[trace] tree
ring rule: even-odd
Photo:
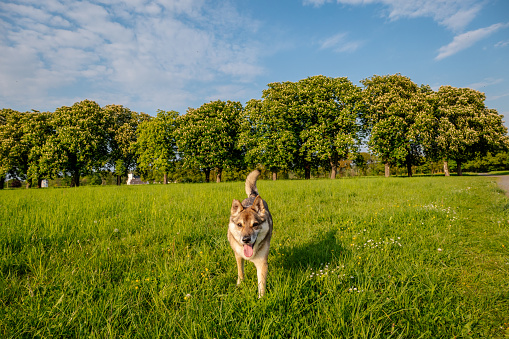
[[[426,131],[421,128],[428,125],[425,121],[432,120],[431,107],[425,99],[424,90],[420,88],[408,78],[399,74],[383,76],[375,76],[362,80],[365,87],[363,91],[367,106],[365,113],[362,118],[363,124],[370,135],[368,145],[376,155],[380,157],[385,166],[385,177],[390,176],[390,165],[406,164],[408,175],[412,176],[412,165],[417,164],[422,152],[420,140]]]
[[[356,120],[361,107],[361,89],[355,86],[346,78],[331,78],[320,75],[301,80],[297,82],[271,83],[263,93],[262,100],[251,100],[247,105],[245,111],[245,121],[241,141],[247,149],[247,158],[249,162],[265,164],[272,172],[274,181],[277,177],[277,171],[304,168],[304,177],[310,179],[311,167],[326,164],[331,166],[331,178],[335,178],[339,162],[347,158],[348,154],[357,149],[359,129]]]
[[[32,180],[36,182],[37,188],[41,188],[42,179],[50,174],[48,171],[44,171],[44,167],[42,166],[40,161],[43,156],[43,151],[46,141],[50,138],[54,131],[51,124],[52,114],[53,113],[33,111],[33,112],[24,114],[22,143],[24,144],[27,149],[27,160],[28,164],[27,173],[27,189]]]
[[[266,101],[252,99],[246,105],[240,139],[240,143],[246,150],[246,161],[252,164],[264,164],[272,173],[272,179],[276,181],[278,171],[290,169],[293,165],[298,146],[295,136],[285,118],[284,109],[277,109],[274,104],[270,104]],[[272,98],[275,94],[264,92],[267,97]],[[269,86],[278,86],[275,84],[269,84]]]
[[[431,146],[435,158],[443,160],[445,175],[449,176],[448,159],[456,162],[458,175],[462,175],[461,164],[478,156],[484,156],[490,151],[504,150],[508,146],[507,129],[503,124],[502,118],[495,110],[486,108],[485,103],[485,94],[469,88],[457,88],[443,85],[435,95],[435,132],[433,136]]]
[[[122,176],[126,177],[129,171],[134,170],[137,163],[137,156],[132,146],[136,141],[138,128],[141,123],[150,119],[150,115],[143,113],[136,113],[121,105],[106,105],[103,109],[109,117],[110,121],[108,132],[109,166],[114,168],[114,173],[117,177],[117,185],[120,185]]]
[[[108,131],[111,121],[98,104],[92,101],[85,100],[68,107],[64,106],[56,109],[51,122],[55,132],[47,139],[42,151],[43,155],[40,160],[40,170],[45,173],[49,173],[53,177],[63,174],[71,174],[71,187],[79,186],[81,176],[101,169],[108,162]]]
[[[23,113],[9,109],[2,109],[0,113],[0,188],[3,188],[5,179],[9,175],[15,177],[22,177],[26,174],[27,160],[27,149],[22,141],[23,134],[23,130],[22,126],[23,122]]]
[[[320,75],[298,81],[299,105],[303,115],[309,121],[301,133],[302,144],[301,148],[308,163],[312,163],[315,156],[318,160],[328,162],[331,168],[331,179],[335,179],[339,161],[346,159],[350,153],[357,153],[360,136],[360,130],[357,119],[363,108],[361,89],[350,82],[346,77],[338,78],[325,77]]]
[[[242,115],[242,106],[240,102],[224,101],[218,100],[204,104],[198,109],[189,109],[185,115],[179,117],[178,121],[178,125],[175,135],[179,152],[183,158],[184,165],[188,168],[198,168],[205,173],[206,182],[209,182],[210,171],[215,168],[217,173],[216,182],[220,182],[223,169],[228,168],[233,168],[242,166],[243,154],[238,142]]]
[[[313,156],[302,135],[312,125],[308,115],[312,109],[307,110],[301,99],[305,100],[306,93],[300,93],[298,83],[288,81],[281,83],[277,82],[268,84],[268,88],[263,91],[262,100],[251,100],[247,105],[245,112],[245,123],[242,134],[241,142],[247,149],[247,160],[252,163],[265,165],[272,173],[273,180],[277,180],[277,172],[300,168],[304,169],[306,179],[310,178],[311,166],[317,163],[317,158]],[[308,89],[301,83],[302,91]]]
[[[166,185],[168,181],[167,176],[169,170],[175,167],[175,163],[177,159],[177,152],[174,134],[177,118],[179,114],[175,111],[168,111],[158,110],[156,118],[144,121],[138,126],[137,135],[137,140],[132,147],[138,157],[138,168],[145,173],[162,172],[164,176],[163,181]]]

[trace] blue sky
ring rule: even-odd
[[[155,115],[157,109],[175,110],[183,114],[188,109],[216,99],[245,102],[253,98],[259,98],[269,82],[295,81],[318,74],[334,77],[346,76],[355,84],[366,77],[398,73],[408,76],[417,84],[427,84],[436,90],[442,85],[473,88],[486,93],[488,107],[496,109],[509,120],[509,1],[505,0],[258,0],[217,1],[195,0],[100,0],[81,1],[61,0],[1,0],[0,8],[0,108],[48,111],[86,99],[94,100],[102,106],[109,104],[121,104],[135,111]]]

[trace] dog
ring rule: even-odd
[[[231,247],[234,252],[237,264],[238,273],[237,286],[244,280],[244,261],[247,260],[253,262],[257,270],[258,286],[258,298],[263,297],[265,293],[268,265],[267,261],[269,252],[273,226],[272,216],[269,211],[267,203],[260,197],[256,186],[256,182],[261,172],[256,169],[247,176],[245,184],[245,190],[248,197],[241,202],[239,200],[233,199],[227,237]]]

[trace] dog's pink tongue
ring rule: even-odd
[[[245,244],[244,247],[244,255],[247,257],[251,257],[253,254],[253,249],[252,245],[249,245]]]

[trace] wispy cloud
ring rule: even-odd
[[[339,33],[335,35],[321,41],[320,46],[321,49],[329,49],[334,51],[338,53],[349,52],[353,52],[362,46],[363,42],[361,41],[351,41],[347,39],[348,33]]]
[[[303,0],[303,5],[312,5],[318,8],[326,3],[335,2],[339,4],[348,5],[357,5],[380,4],[385,5],[387,9],[387,15],[390,19],[395,20],[402,18],[430,17],[438,23],[454,31],[460,31],[471,22],[482,8],[482,1],[476,0],[429,0],[425,1],[421,0],[325,0]]]
[[[438,50],[438,54],[435,59],[440,60],[453,55],[459,52],[472,46],[479,41],[487,37],[497,31],[501,29],[509,26],[509,24],[499,23],[492,25],[488,27],[482,28],[475,30],[466,32],[455,36],[452,42],[445,46],[443,46]]]
[[[478,90],[482,90],[483,88],[498,84],[502,83],[504,80],[500,78],[487,78],[479,82],[468,85],[468,87],[474,89]]]
[[[121,103],[127,106],[134,101],[149,103],[148,107],[171,108],[166,106],[182,106],[201,95],[205,97],[210,94],[203,93],[203,85],[211,82],[242,83],[254,78],[264,71],[259,62],[261,51],[256,43],[257,21],[238,12],[230,2],[210,3],[203,0],[94,0],[88,1],[56,0],[25,0],[21,2],[13,0],[5,0],[0,3],[0,50],[0,101],[22,102],[28,97],[45,98],[44,107],[59,93],[68,93],[69,103],[60,101],[57,105],[72,104],[76,94],[70,89],[79,87],[83,96],[93,99],[102,98],[108,103]],[[118,88],[116,93],[103,91],[106,87]],[[129,101],[118,102],[119,94]],[[193,87],[193,91],[183,91],[185,87]]]
[[[501,41],[495,44],[495,47],[500,48],[509,46],[509,40],[504,40],[506,41]]]
[[[496,100],[501,98],[508,97],[509,95],[509,93],[503,93],[505,94],[497,95],[492,95],[487,97],[487,100]],[[509,115],[505,115],[508,116],[509,116]]]

